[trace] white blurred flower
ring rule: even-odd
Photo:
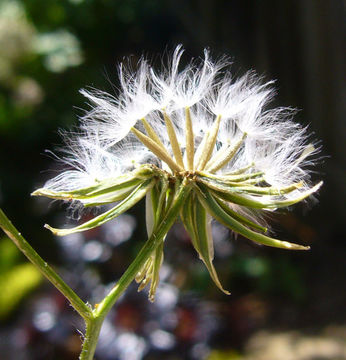
[[[67,68],[80,65],[83,61],[83,56],[79,41],[75,35],[64,29],[61,29],[53,32],[43,33],[38,34],[33,42],[35,51],[44,56],[44,66],[50,71],[59,73],[65,71]]]

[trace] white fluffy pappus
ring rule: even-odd
[[[254,167],[248,171],[263,171],[266,182],[273,186],[286,186],[293,182],[304,181],[304,190],[308,187],[309,173],[305,166],[312,163],[309,156],[316,153],[308,143],[306,130],[291,120],[295,112],[292,108],[283,108],[267,109],[274,95],[273,81],[265,82],[252,71],[235,80],[229,68],[231,63],[225,58],[214,63],[210,58],[209,51],[205,50],[203,60],[192,62],[180,70],[180,66],[183,50],[180,44],[174,52],[168,68],[164,67],[161,72],[155,72],[144,58],[140,59],[137,70],[133,71],[127,70],[122,63],[119,67],[120,88],[118,96],[114,96],[98,90],[81,90],[82,94],[89,100],[91,108],[81,119],[81,131],[79,135],[73,135],[73,140],[68,140],[62,159],[70,168],[46,183],[45,187],[57,190],[70,190],[90,185],[94,182],[107,177],[115,177],[137,164],[142,164],[146,161],[157,163],[155,156],[130,130],[134,127],[143,131],[142,118],[153,129],[171,157],[175,156],[171,137],[167,129],[163,114],[168,114],[174,129],[176,138],[186,166],[186,109],[189,109],[193,128],[194,144],[194,169],[187,170],[198,170],[198,160],[209,132],[219,116],[220,120],[212,151],[213,156],[220,155],[245,136],[235,155],[216,172],[220,174],[254,163]],[[63,138],[70,138],[69,134],[65,133]]]
[[[60,156],[55,155],[59,162],[63,164],[65,170],[55,177],[47,181],[44,187],[54,191],[71,191],[92,186],[106,179],[112,179],[132,170],[140,164],[149,160],[153,156],[145,146],[134,137],[131,142],[121,141],[110,148],[101,146],[99,139],[94,133],[91,135],[63,132],[61,132],[65,145],[59,149]]]

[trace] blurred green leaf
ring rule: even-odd
[[[20,254],[18,250],[11,240],[9,238],[5,237],[1,239],[0,240],[0,273],[2,273],[6,271],[16,263],[18,259]]]
[[[38,270],[30,263],[24,263],[16,266],[6,271],[1,273],[0,278],[0,319],[3,319],[9,315],[16,307],[23,298],[31,291],[38,286],[41,281],[42,281],[42,277]]]

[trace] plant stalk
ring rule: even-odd
[[[82,350],[79,357],[79,360],[93,360],[95,351],[96,349],[99,336],[104,319],[104,317],[100,317],[98,318],[94,317],[86,321],[86,329],[83,344]]]

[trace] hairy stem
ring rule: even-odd
[[[95,318],[95,317],[90,320],[86,321],[86,330],[84,339],[83,343],[83,347],[79,357],[79,360],[93,360],[99,336],[103,322],[104,318]]]

